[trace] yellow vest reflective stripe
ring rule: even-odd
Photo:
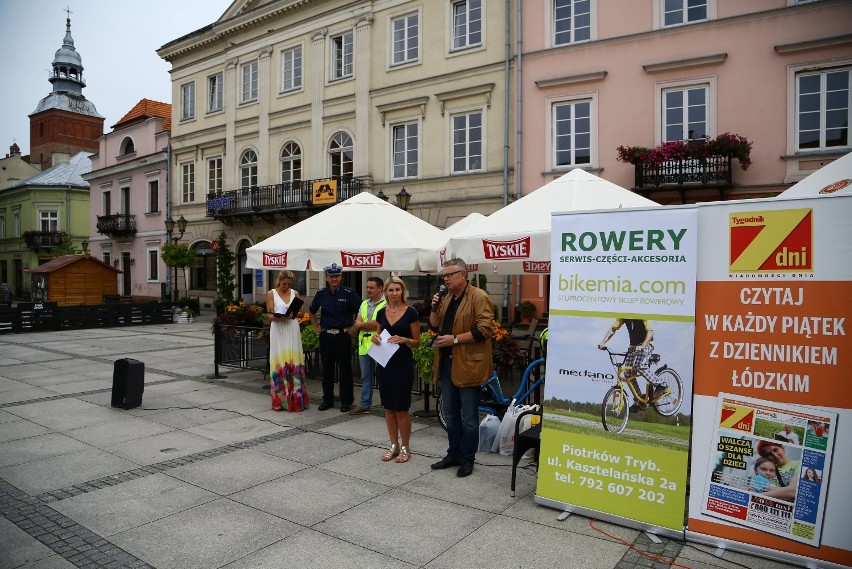
[[[361,305],[360,310],[362,322],[375,321],[378,311],[386,305],[386,299],[382,297],[382,300],[377,303],[373,311],[372,316],[368,318],[367,313],[369,300],[364,300]],[[359,345],[359,355],[366,355],[369,349],[371,342],[371,338],[375,330],[361,330],[359,333],[359,337],[358,341]]]

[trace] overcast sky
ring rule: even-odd
[[[24,155],[30,153],[29,116],[36,108],[39,101],[53,91],[48,79],[55,53],[61,47],[65,34],[66,7],[70,7],[72,36],[84,68],[83,76],[87,86],[83,90],[84,96],[95,105],[99,114],[105,117],[104,126],[105,133],[143,98],[171,103],[170,64],[158,57],[155,51],[162,45],[216,21],[231,4],[231,0],[146,0],[142,3],[111,0],[0,0],[0,52],[4,61],[0,81],[0,158],[7,154],[12,143],[16,142]]]

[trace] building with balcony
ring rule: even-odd
[[[774,195],[851,149],[849,134],[852,69],[852,3],[843,0],[739,2],[735,0],[548,0],[523,3],[520,64],[521,112],[518,123],[522,148],[516,175],[524,195],[577,166],[665,205]],[[742,136],[751,142],[750,164],[733,158],[726,133]],[[521,298],[546,298],[546,278],[525,277]],[[720,154],[708,153],[706,141],[715,144],[721,135]],[[668,151],[649,156],[635,147],[651,149],[662,146]],[[633,163],[618,160],[621,146],[625,157],[633,157]],[[680,147],[694,148],[695,152],[677,152]]]
[[[171,105],[143,98],[99,140],[99,152],[92,157],[92,171],[84,177],[91,185],[91,210],[88,231],[92,255],[121,271],[118,289],[120,295],[141,298],[161,298],[167,295],[167,288],[172,281],[161,258],[161,247],[166,241],[166,229],[164,223],[168,216],[167,185],[169,136],[171,124]]]
[[[245,248],[329,206],[317,201],[317,192],[334,196],[334,204],[362,191],[391,196],[405,192],[412,195],[408,211],[442,228],[474,211],[490,213],[501,207],[512,194],[511,83],[506,51],[509,28],[504,3],[476,0],[406,1],[278,0],[269,2],[235,1],[217,22],[163,45],[157,53],[172,65],[173,92],[171,182],[173,216],[183,215],[189,222],[187,236],[198,257],[190,282],[190,294],[211,298],[216,294],[211,242],[224,229],[230,247],[237,253],[237,294],[245,300],[261,299],[275,275],[245,269]],[[322,282],[300,272],[294,287],[310,296]],[[351,231],[383,231],[365,219],[352,221]],[[351,272],[348,283],[360,290],[365,275]],[[306,267],[287,267],[302,272]]]
[[[30,291],[29,271],[59,255],[80,251],[88,235],[89,197],[89,184],[82,177],[91,170],[90,152],[79,152],[65,162],[56,165],[29,178],[0,190],[0,276],[8,285],[13,297],[22,298]]]

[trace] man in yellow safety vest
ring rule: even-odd
[[[367,297],[361,304],[352,330],[358,332],[359,362],[362,382],[360,402],[351,409],[350,414],[355,415],[368,412],[372,404],[373,384],[375,369],[375,360],[367,354],[371,343],[371,337],[377,329],[376,317],[379,310],[387,304],[383,294],[383,280],[378,277],[371,277],[367,279],[366,288]]]

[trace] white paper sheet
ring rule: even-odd
[[[394,343],[389,343],[388,340],[391,336],[387,330],[383,330],[380,335],[382,342],[380,345],[372,344],[371,345],[367,353],[370,356],[382,367],[386,367],[387,363],[394,354],[399,349],[399,345]]]

